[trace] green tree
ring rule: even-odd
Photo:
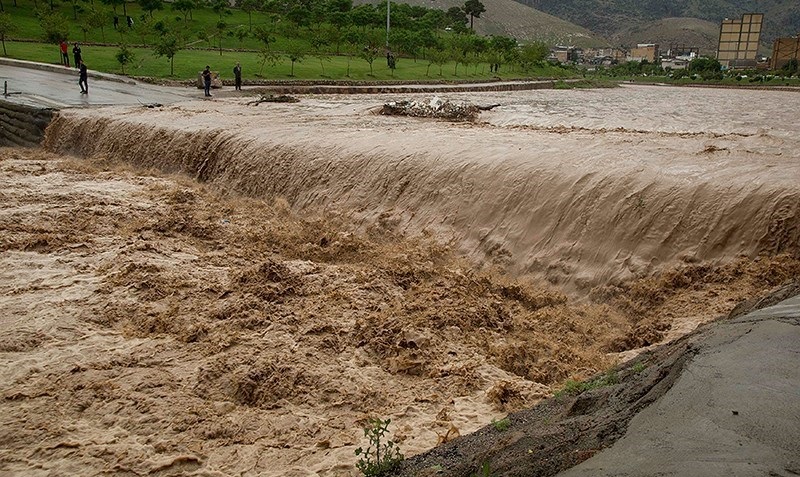
[[[128,48],[125,44],[121,44],[119,49],[115,55],[116,60],[120,63],[123,76],[125,73],[125,66],[130,63],[134,60],[135,56],[134,52]]]
[[[324,63],[331,61],[330,55],[326,52],[326,48],[330,45],[330,39],[321,31],[319,31],[311,37],[311,46],[314,51],[314,55],[319,61],[321,68],[321,72],[322,76],[325,76]]]
[[[196,5],[193,0],[175,0],[172,4],[172,10],[177,11],[183,14],[184,24],[187,20],[187,19],[191,18],[191,14]]]
[[[163,10],[163,4],[162,0],[138,0],[139,4],[144,11],[148,12],[150,18],[153,19],[153,11],[158,10]]]
[[[57,44],[69,37],[69,26],[67,20],[60,14],[56,12],[44,12],[40,14],[39,20],[43,31],[43,37],[46,42]]]
[[[18,30],[17,24],[12,21],[10,14],[3,12],[5,13],[0,13],[0,41],[2,42],[3,50],[3,55],[7,56],[5,41],[8,36]]]
[[[115,15],[117,12],[117,7],[124,4],[126,0],[101,0],[102,3],[111,7]]]
[[[447,10],[446,15],[448,26],[457,32],[462,32],[466,30],[466,25],[469,21],[463,9],[459,7],[452,7]]]
[[[796,58],[792,58],[782,67],[780,71],[787,76],[791,76],[798,73],[798,61]]]
[[[70,0],[70,4],[72,5],[73,14],[73,18],[76,22],[78,19],[78,13],[81,8],[80,3],[81,3],[85,0]]]
[[[537,66],[540,66],[547,57],[549,53],[549,49],[546,44],[539,42],[534,42],[524,46],[520,49],[517,61],[522,70],[528,72]]]
[[[267,47],[263,47],[258,51],[258,56],[260,65],[259,76],[263,76],[263,70],[266,64],[270,64],[271,67],[277,64],[280,58],[280,56],[273,52]]]
[[[154,47],[155,54],[159,57],[166,57],[170,62],[170,76],[174,76],[174,57],[180,49],[180,41],[177,35],[173,33],[167,33],[167,34],[160,36]]]
[[[253,36],[259,40],[269,52],[270,49],[270,45],[276,41],[276,38],[272,29],[262,26],[257,26]]]
[[[216,35],[218,42],[219,53],[221,57],[223,53],[222,46],[222,40],[227,29],[227,23],[221,20],[215,24]]]
[[[109,19],[108,11],[102,8],[92,7],[86,19],[87,22],[90,28],[99,28],[101,31],[101,37],[103,42],[105,42],[105,38],[104,29]]]
[[[474,18],[480,18],[480,15],[486,11],[485,6],[478,0],[466,0],[463,10],[469,16],[470,20],[470,29],[474,29],[473,26]]]
[[[288,44],[286,53],[291,63],[291,71],[290,76],[294,77],[294,66],[296,62],[302,62],[305,57],[306,51],[306,47],[302,42],[298,41],[292,41]]]
[[[429,63],[426,72],[426,76],[429,76],[429,72],[431,65],[437,65],[439,68],[439,76],[442,76],[442,71],[444,64],[446,64],[449,59],[450,55],[449,51],[445,49],[434,49],[429,52],[428,57]]]
[[[252,13],[260,8],[264,3],[260,0],[236,0],[236,6],[248,15],[249,31],[252,32]]]

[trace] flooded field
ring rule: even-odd
[[[365,444],[361,427],[368,417],[392,418],[391,433],[407,456],[418,453],[553,394],[569,378],[582,379],[600,372],[642,347],[676,337],[800,275],[800,127],[794,119],[800,100],[796,93],[639,87],[617,89],[444,95],[449,99],[499,105],[473,125],[374,115],[386,97],[302,97],[300,103],[246,106],[246,99],[189,102],[163,108],[127,107],[64,111],[48,130],[44,150],[0,149],[0,238],[2,330],[0,334],[1,424],[0,471],[13,475],[184,475],[355,476],[355,448]]]

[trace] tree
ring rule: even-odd
[[[263,47],[258,51],[258,56],[260,61],[260,65],[259,76],[263,75],[263,70],[266,64],[268,63],[272,66],[278,63],[280,56],[272,52],[268,47]]]
[[[352,9],[350,16],[354,25],[362,28],[362,32],[366,32],[366,27],[380,24],[383,18],[375,9],[373,5],[367,4],[362,4]]]
[[[484,5],[478,0],[466,0],[465,5],[463,10],[470,18],[470,29],[473,29],[474,18],[480,18],[480,15],[486,11]]]
[[[796,58],[792,58],[782,67],[780,71],[787,76],[791,76],[798,73],[798,61]]]
[[[270,45],[276,41],[276,37],[271,29],[261,26],[257,26],[253,36],[262,42],[266,50],[270,51]]]
[[[329,46],[330,40],[321,32],[317,32],[311,39],[311,44],[314,51],[314,56],[319,60],[321,68],[322,76],[325,76],[324,63],[331,61],[330,55],[326,54],[325,48]]]
[[[111,6],[114,13],[115,15],[117,12],[117,7],[124,4],[126,0],[101,0],[102,3],[106,5]]]
[[[3,55],[7,56],[5,41],[8,35],[17,31],[18,27],[11,19],[10,14],[6,13],[0,13],[0,41],[2,42],[3,50]]]
[[[426,72],[426,76],[429,76],[430,65],[437,65],[439,68],[439,76],[442,76],[442,69],[449,59],[450,54],[447,50],[441,49],[433,49],[428,56],[429,64]]]
[[[179,43],[179,38],[173,33],[167,33],[169,34],[162,35],[154,47],[154,52],[159,57],[165,56],[170,62],[170,76],[174,76],[174,57],[180,49]]]
[[[539,42],[533,42],[522,47],[519,51],[518,62],[522,70],[527,72],[532,70],[535,66],[540,65],[547,57],[549,53],[549,49],[546,44]]]
[[[120,63],[122,70],[122,74],[125,75],[125,66],[131,63],[135,57],[134,52],[129,49],[125,44],[121,44],[119,49],[115,55],[116,60]]]
[[[163,10],[163,4],[162,0],[137,0],[143,10],[147,12],[152,20],[153,16],[153,10]]]
[[[291,63],[291,71],[290,76],[294,77],[294,66],[296,62],[302,62],[305,56],[305,45],[298,41],[293,41],[288,44],[287,49],[287,55]]]
[[[81,8],[79,4],[81,2],[85,0],[70,0],[71,5],[72,5],[74,20],[78,21],[78,12]]]
[[[215,27],[217,35],[219,51],[220,56],[222,56],[222,39],[227,28],[227,23],[221,20],[216,23]]]
[[[43,37],[46,42],[57,44],[69,37],[69,27],[66,19],[58,13],[54,12],[45,12],[40,15],[40,24],[44,33]]]
[[[194,0],[175,0],[172,4],[172,10],[177,11],[182,13],[184,17],[184,24],[188,19],[192,19],[192,11],[196,8],[196,4]]]
[[[248,15],[249,31],[252,32],[252,13],[257,10],[262,6],[263,2],[260,0],[236,0],[236,6]]]
[[[469,21],[464,11],[459,7],[452,7],[447,10],[446,15],[447,22],[450,27],[457,32],[461,32],[465,30],[466,25]]]
[[[109,19],[108,11],[104,9],[92,7],[86,20],[90,28],[99,28],[101,31],[101,37],[103,42],[105,42],[104,28],[106,24]]]
[[[373,64],[375,60],[379,55],[379,49],[383,39],[383,37],[380,32],[375,31],[371,31],[360,38],[367,43],[359,52],[359,57],[365,60],[369,64],[371,77],[373,74]]]

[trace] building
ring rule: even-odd
[[[800,32],[796,37],[780,38],[776,39],[773,44],[773,51],[770,63],[770,69],[777,70],[783,68],[790,60],[794,59],[800,62]]]
[[[757,63],[757,56],[764,15],[760,13],[745,13],[740,20],[725,19],[721,22],[717,59],[725,69],[750,68],[755,68]]]
[[[571,46],[556,46],[552,48],[549,58],[550,60],[557,61],[561,63],[566,63],[577,62],[583,56],[583,52],[581,49]]]
[[[651,63],[656,63],[660,59],[659,44],[638,44],[637,47],[631,49],[628,56],[628,61],[636,61],[641,62],[645,60]]]
[[[661,65],[664,69],[679,70],[688,68],[689,60],[684,59],[680,58],[668,58],[661,60]]]

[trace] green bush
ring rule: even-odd
[[[361,456],[355,466],[367,477],[379,477],[385,475],[396,468],[404,458],[392,440],[384,440],[384,436],[388,433],[388,427],[391,422],[390,418],[384,421],[378,418],[369,419],[367,426],[363,429],[365,437],[369,439],[369,447],[365,450],[360,447],[355,451],[356,456]]]

